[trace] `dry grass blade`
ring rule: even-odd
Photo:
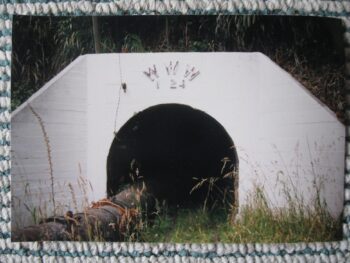
[[[49,137],[45,128],[44,122],[43,121],[39,114],[35,111],[33,107],[29,104],[29,108],[38,121],[40,127],[43,135],[47,153],[49,168],[49,172],[51,185],[51,189],[53,208],[54,209],[53,212],[55,216],[56,214],[56,209],[55,194],[54,183],[53,166],[51,152],[51,148],[50,144]]]

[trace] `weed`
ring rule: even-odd
[[[51,147],[49,137],[47,132],[43,121],[39,114],[37,113],[31,105],[28,105],[29,108],[38,121],[43,134],[44,140],[46,146],[48,162],[49,166],[49,173],[51,185],[51,189],[53,208],[53,212],[55,216],[56,214],[56,208],[55,195],[54,182],[53,167],[51,151]]]
[[[262,188],[257,187],[251,196],[249,204],[241,207],[239,219],[238,217],[234,223],[227,220],[230,212],[222,210],[209,211],[201,209],[183,209],[173,210],[176,208],[164,207],[158,213],[154,224],[148,226],[141,232],[139,241],[150,242],[185,242],[198,243],[211,242],[240,243],[257,242],[261,243],[278,242],[306,242],[332,240],[336,240],[341,238],[341,219],[335,219],[330,216],[325,206],[323,205],[317,209],[306,209],[302,205],[292,202],[285,208],[281,209],[273,209],[269,207],[269,201],[266,197]]]
[[[313,162],[311,171],[314,176],[314,200],[306,204],[297,187],[293,183],[288,170],[286,174],[287,182],[280,179],[278,183],[282,185],[282,194],[286,201],[284,207],[277,208],[271,205],[263,186],[256,185],[254,190],[248,196],[248,203],[240,207],[239,214],[236,218],[236,209],[222,209],[214,208],[208,209],[208,192],[218,191],[214,186],[221,178],[208,178],[198,179],[191,192],[195,191],[203,187],[207,187],[208,191],[202,208],[193,209],[169,207],[164,203],[157,202],[156,220],[152,224],[148,224],[140,232],[138,241],[153,242],[192,242],[196,243],[211,242],[222,242],[235,243],[258,242],[262,243],[277,242],[307,242],[333,240],[341,240],[341,217],[337,218],[332,217],[325,201],[321,196],[322,184],[322,177],[317,176]],[[233,178],[238,175],[233,169],[229,174]],[[229,161],[223,158],[223,170]]]
[[[76,197],[73,187],[71,183],[68,183],[68,187],[71,194],[74,206],[75,211],[78,211],[78,206]]]

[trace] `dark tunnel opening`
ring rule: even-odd
[[[111,146],[107,161],[107,195],[111,196],[119,192],[123,185],[131,184],[138,180],[145,182],[147,189],[159,200],[166,200],[169,204],[187,206],[201,205],[205,202],[209,204],[228,204],[237,206],[237,193],[238,179],[237,175],[238,165],[238,160],[233,141],[220,123],[204,112],[185,105],[177,104],[162,104],[148,108],[129,119],[116,134]]]

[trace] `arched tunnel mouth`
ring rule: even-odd
[[[107,195],[112,196],[118,193],[125,185],[129,185],[141,180],[145,183],[146,187],[157,200],[165,200],[170,205],[176,205],[190,207],[205,205],[210,206],[223,206],[238,207],[238,160],[233,141],[222,125],[207,113],[182,104],[160,104],[146,109],[131,117],[120,129],[116,134],[111,146],[107,160]]]

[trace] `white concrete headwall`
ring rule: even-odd
[[[167,103],[185,104],[205,112],[214,118],[223,126],[234,141],[239,159],[239,202],[241,206],[247,203],[249,195],[258,187],[264,188],[272,206],[282,207],[287,204],[285,192],[296,195],[307,203],[312,201],[316,193],[315,184],[320,188],[322,197],[326,200],[333,215],[339,215],[343,206],[345,129],[330,110],[316,99],[288,74],[265,56],[259,53],[151,53],[147,54],[110,54],[86,55],[73,65],[67,74],[63,74],[45,93],[39,94],[32,104],[38,100],[38,112],[42,115],[55,109],[55,103],[70,108],[75,99],[81,103],[78,112],[67,112],[67,122],[72,124],[70,129],[61,126],[62,135],[49,131],[50,140],[59,141],[72,134],[71,140],[66,144],[51,146],[72,150],[77,155],[68,162],[73,167],[78,160],[82,162],[83,171],[93,188],[89,195],[90,200],[97,200],[106,196],[106,162],[108,153],[116,131],[138,112],[155,105]],[[36,160],[32,159],[24,164],[13,163],[12,179],[23,182],[16,171],[22,167],[38,162],[42,165],[47,158],[44,154]],[[13,134],[22,129],[22,124],[15,124],[21,114],[31,116],[30,123],[36,123],[26,107],[22,107],[13,118]],[[78,82],[76,97],[67,93],[68,86],[72,86],[74,82]],[[12,142],[14,151],[21,151],[21,143]],[[54,166],[66,165],[61,159],[55,159]],[[31,133],[42,139],[37,126]],[[126,83],[126,92],[119,90],[121,83]],[[61,114],[62,119],[65,111],[58,110],[55,114]],[[71,76],[75,71],[82,78]],[[64,86],[61,79],[66,79]],[[47,99],[40,99],[45,94]],[[19,184],[17,189],[24,189]],[[117,116],[115,129],[116,110]]]
[[[53,216],[53,204],[50,169],[46,142],[42,129],[43,125],[49,141],[49,146],[51,150],[52,167],[54,182],[54,197],[56,205],[56,212],[61,214],[69,210],[81,210],[85,197],[84,191],[90,187],[85,185],[86,177],[86,151],[87,147],[86,126],[86,100],[87,96],[86,81],[86,62],[84,57],[80,57],[72,63],[62,72],[31,97],[28,101],[15,110],[12,115],[11,144],[12,168],[11,172],[12,216],[12,226],[14,227],[32,224],[34,220],[34,213],[38,217]],[[29,107],[31,107],[44,124],[41,126],[38,119]]]
[[[260,53],[159,53],[157,54],[138,54],[92,55],[87,57],[88,69],[88,166],[87,170],[88,176],[95,188],[94,198],[100,198],[105,195],[106,183],[105,169],[106,165],[106,155],[113,140],[114,123],[120,84],[124,81],[127,85],[126,93],[121,92],[116,131],[136,113],[154,105],[168,103],[176,103],[185,104],[201,110],[215,118],[226,130],[234,141],[239,158],[239,205],[246,205],[249,194],[257,187],[264,188],[272,206],[283,207],[288,203],[286,193],[310,203],[316,197],[316,187],[321,190],[321,198],[325,199],[333,215],[339,215],[343,206],[345,127],[337,119],[334,113],[322,104],[291,76],[264,55]],[[184,77],[187,66],[201,73],[191,81]],[[171,62],[173,67],[178,62],[175,74],[168,74]],[[155,65],[157,74],[151,74],[151,79],[145,75],[144,71],[151,73]],[[183,80],[185,80],[185,89],[181,85]],[[172,87],[176,81],[177,88]]]
[[[283,206],[286,193],[292,196],[297,195],[299,200],[311,201],[315,198],[316,190],[320,190],[321,199],[326,201],[331,213],[335,216],[340,214],[343,208],[344,190],[345,136],[345,126],[337,120],[336,115],[320,102],[288,74],[271,61],[261,55],[260,70],[260,76],[261,84],[259,90],[259,112],[256,137],[258,146],[255,150],[258,166],[260,184],[263,184],[271,202],[277,206]],[[242,186],[246,185],[242,177]]]

